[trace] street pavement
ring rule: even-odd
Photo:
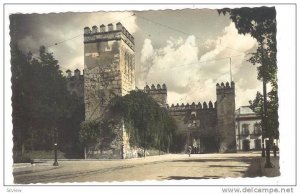
[[[162,180],[204,179],[212,179],[230,177],[254,177],[261,176],[260,152],[242,152],[244,153],[218,154],[193,154],[189,158],[187,154],[170,154],[158,156],[149,156],[145,158],[139,158],[124,160],[88,160],[66,161],[59,161],[59,167],[52,166],[53,162],[52,160],[33,165],[29,164],[15,164],[13,168],[14,182],[17,184],[42,183],[58,183],[81,182],[96,182],[127,181]]]

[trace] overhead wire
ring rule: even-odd
[[[183,34],[187,35],[191,35],[195,36],[196,39],[201,40],[203,39],[199,37],[190,33],[188,33],[184,31],[178,29],[165,24],[160,23],[149,19],[145,17],[138,14],[136,14],[136,16],[142,19],[152,23],[155,24],[159,25],[166,28],[170,29],[174,31],[176,31]],[[224,46],[220,43],[221,46],[227,48],[241,53],[245,53],[245,51],[243,51],[236,49],[226,46]]]
[[[163,27],[167,28],[171,30],[179,32],[186,35],[191,35],[191,34],[186,32],[164,24],[157,22],[145,17],[135,13],[133,13],[125,17],[121,18],[117,20],[112,21],[109,23],[115,23],[121,21],[130,17],[135,16],[141,18],[154,24],[159,25]],[[63,41],[56,42],[47,46],[44,47],[49,48],[50,48],[54,46],[57,46],[68,41],[75,39],[83,35],[82,34],[82,33],[78,34],[77,35],[67,39],[61,40]],[[234,56],[229,56],[217,59],[208,60],[202,61],[197,62],[199,63],[205,63],[213,61],[218,61],[230,58],[242,56],[244,55],[232,55]],[[174,68],[185,66],[185,64],[183,65],[178,65],[170,67],[161,67],[159,70]],[[237,51],[241,53],[246,53],[243,51],[238,50],[230,47],[224,46],[225,47],[229,49]],[[143,70],[145,71],[137,71],[141,73],[146,72],[147,72],[147,70]],[[195,36],[197,39],[201,39],[199,37]],[[66,69],[61,66],[59,67],[65,69]],[[248,52],[246,55],[249,54]]]
[[[212,62],[215,61],[219,61],[232,58],[240,57],[245,55],[249,55],[251,53],[247,53],[247,54],[234,55],[225,57],[217,58],[218,59],[213,59],[202,61],[197,62],[197,64],[202,63]],[[162,71],[171,69],[180,67],[187,66],[187,64],[183,64],[181,65],[177,65],[170,67],[160,67],[159,70]],[[149,72],[152,70],[148,71],[150,70],[144,70],[142,71],[137,71],[140,73]]]
[[[54,46],[57,46],[68,41],[75,39],[83,35],[83,33],[80,33],[70,38],[64,39],[58,42],[54,42],[53,44],[48,44],[50,45],[45,46],[45,48],[50,48]],[[116,20],[114,20],[108,23],[113,23],[111,24],[118,22],[119,22],[125,19],[130,17],[135,16],[135,13],[129,15]],[[32,54],[37,54],[38,51],[36,51]]]

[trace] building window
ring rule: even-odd
[[[249,124],[242,124],[242,128],[241,135],[244,136],[248,136],[249,134]]]
[[[261,135],[262,131],[260,123],[255,123],[254,126],[253,134],[257,135]]]

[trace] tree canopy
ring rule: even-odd
[[[58,141],[60,149],[68,148],[72,150],[71,146],[78,145],[78,137],[76,129],[79,128],[79,123],[83,120],[84,110],[81,101],[75,96],[71,95],[67,89],[67,81],[59,68],[58,62],[54,57],[52,53],[48,53],[44,46],[40,47],[39,53],[39,57],[33,57],[32,53],[25,54],[14,44],[11,49],[12,91],[13,125],[14,151],[35,150],[52,150],[54,141]]]
[[[268,129],[267,127],[266,136],[271,137],[279,138],[278,126],[279,128],[278,117],[278,101],[277,68],[277,56],[276,58],[277,51],[276,32],[277,34],[276,19],[276,12],[275,7],[257,7],[253,8],[241,8],[231,9],[227,8],[218,10],[219,14],[229,14],[230,19],[234,22],[239,34],[249,34],[258,41],[258,47],[256,52],[252,53],[248,61],[255,65],[259,65],[257,68],[258,75],[257,78],[262,81],[263,80],[271,84],[271,91],[267,95],[269,99],[267,101],[267,118],[266,118]],[[263,101],[263,95],[258,92],[255,99],[249,102],[252,110],[259,114],[262,114],[263,108],[262,109]],[[256,109],[257,107],[261,107],[260,110]]]
[[[267,82],[277,82],[276,76],[277,70],[277,63],[276,56],[277,50],[276,43],[276,34],[277,30],[276,25],[276,12],[275,7],[257,7],[253,8],[241,8],[231,9],[227,8],[218,10],[219,13],[223,13],[224,15],[228,13],[231,20],[234,22],[239,34],[249,34],[258,41],[258,46],[257,51],[253,53],[249,60],[253,65],[265,63],[264,64],[266,71],[260,65],[258,68],[258,78],[260,81],[264,77]]]

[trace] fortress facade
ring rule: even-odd
[[[219,152],[223,153],[228,152],[236,152],[236,141],[234,140],[235,134],[235,86],[234,82],[228,83],[216,83],[216,91],[217,101],[213,103],[210,101],[201,103],[183,104],[179,105],[179,104],[169,106],[167,103],[167,88],[164,83],[161,88],[159,83],[156,88],[153,84],[150,88],[148,85],[144,88],[144,92],[151,96],[161,106],[166,108],[171,116],[175,119],[180,133],[186,137],[186,145],[193,145],[195,153],[215,152]]]
[[[84,28],[84,71],[83,75],[78,75],[78,71],[74,74],[80,79],[73,79],[68,71],[69,80],[81,80],[84,82],[78,89],[71,88],[69,89],[77,94],[83,89],[85,109],[85,120],[102,120],[105,108],[113,97],[118,96],[123,96],[136,89],[135,82],[135,62],[134,37],[123,27],[121,23],[114,25],[109,23],[107,27],[102,24],[99,29],[96,25],[91,28],[87,27]],[[162,107],[166,108],[171,116],[175,119],[180,132],[186,139],[186,144],[194,147],[195,152],[199,153],[208,152],[236,152],[235,125],[235,87],[234,82],[228,83],[216,84],[216,102],[184,104],[178,104],[169,106],[167,103],[167,86],[164,84],[145,86],[144,91],[150,96]],[[96,147],[90,151],[99,158],[126,158],[137,157],[136,150],[129,145],[128,137],[125,130],[124,124],[121,123],[115,130],[117,136],[114,140],[110,142],[110,149],[99,151]],[[83,81],[80,77],[83,76]]]

